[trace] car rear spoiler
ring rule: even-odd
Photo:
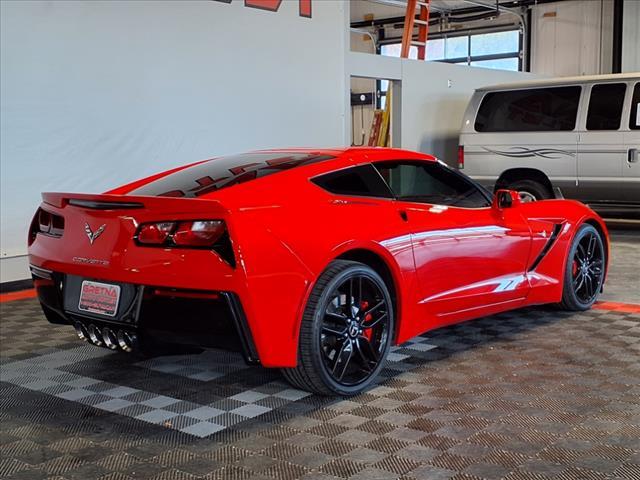
[[[220,214],[226,214],[227,211],[217,200],[169,197],[135,196],[108,194],[87,194],[56,192],[43,192],[42,196],[43,202],[58,208],[64,208],[68,206],[91,210],[130,210],[134,209],[157,210],[167,213]]]

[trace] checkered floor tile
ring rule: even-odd
[[[187,479],[425,479],[640,479],[640,315],[596,310],[572,314],[541,308],[507,313],[431,332],[393,349],[377,387],[350,399],[318,397],[289,387],[276,371],[246,366],[239,355],[218,351],[144,359],[81,344],[70,327],[48,325],[34,300],[22,300],[0,305],[0,479]]]

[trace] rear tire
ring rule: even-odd
[[[335,395],[348,396],[357,394],[368,388],[375,380],[384,365],[394,329],[394,312],[389,291],[384,281],[373,269],[361,263],[336,259],[330,264],[317,281],[308,300],[303,316],[300,331],[297,364],[295,368],[282,369],[284,377],[295,387],[323,395]]]
[[[554,197],[547,187],[536,181],[532,180],[520,180],[512,183],[508,188],[518,192],[523,203],[527,203],[533,201],[548,199]]]
[[[579,228],[574,238],[566,260],[561,308],[572,311],[581,311],[588,310],[596,301],[600,293],[604,279],[605,267],[605,253],[603,241],[599,232],[591,224],[583,224]]]

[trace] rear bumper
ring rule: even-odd
[[[110,284],[145,286],[145,291],[150,287],[235,294],[236,300],[229,303],[241,305],[262,366],[275,368],[294,367],[297,362],[299,327],[304,305],[312,284],[319,273],[310,271],[295,252],[257,219],[254,212],[238,212],[233,221],[227,224],[236,262],[235,268],[215,251],[200,249],[144,247],[137,244],[134,239],[138,224],[168,218],[175,220],[187,220],[195,218],[211,218],[211,202],[184,200],[175,205],[162,205],[149,209],[115,211],[73,208],[45,202],[40,207],[64,218],[64,232],[61,238],[38,233],[30,239],[28,263],[43,270]],[[93,245],[89,240],[85,232],[86,223],[96,229],[103,224],[108,226]],[[218,215],[226,221],[230,218],[225,210]],[[146,197],[140,202],[152,202],[156,202],[155,197]],[[58,321],[68,322],[54,316],[54,311],[48,316]],[[188,311],[194,308],[190,303],[183,308]],[[212,324],[210,331],[216,331],[218,325]],[[163,319],[167,312],[160,312]]]
[[[141,338],[149,338],[161,342],[188,345],[206,348],[221,348],[240,351],[248,364],[259,364],[260,360],[242,304],[236,293],[227,291],[173,288],[162,286],[130,284],[116,282],[122,289],[123,297],[116,316],[112,317],[76,310],[78,296],[74,290],[78,277],[68,274],[31,265],[31,272],[38,298],[50,323],[74,325],[77,321],[85,325],[93,324],[99,328],[108,327],[115,331],[122,329],[134,333]]]

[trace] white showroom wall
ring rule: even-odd
[[[344,52],[347,40],[345,4],[338,0],[312,1],[312,18],[300,17],[298,1],[284,1],[277,12],[245,7],[241,0],[228,3],[216,1],[192,2],[0,1],[1,61],[1,169],[0,282],[27,278],[26,243],[27,228],[42,191],[99,192],[150,173],[211,156],[252,149],[298,145],[328,146],[344,144]]]

